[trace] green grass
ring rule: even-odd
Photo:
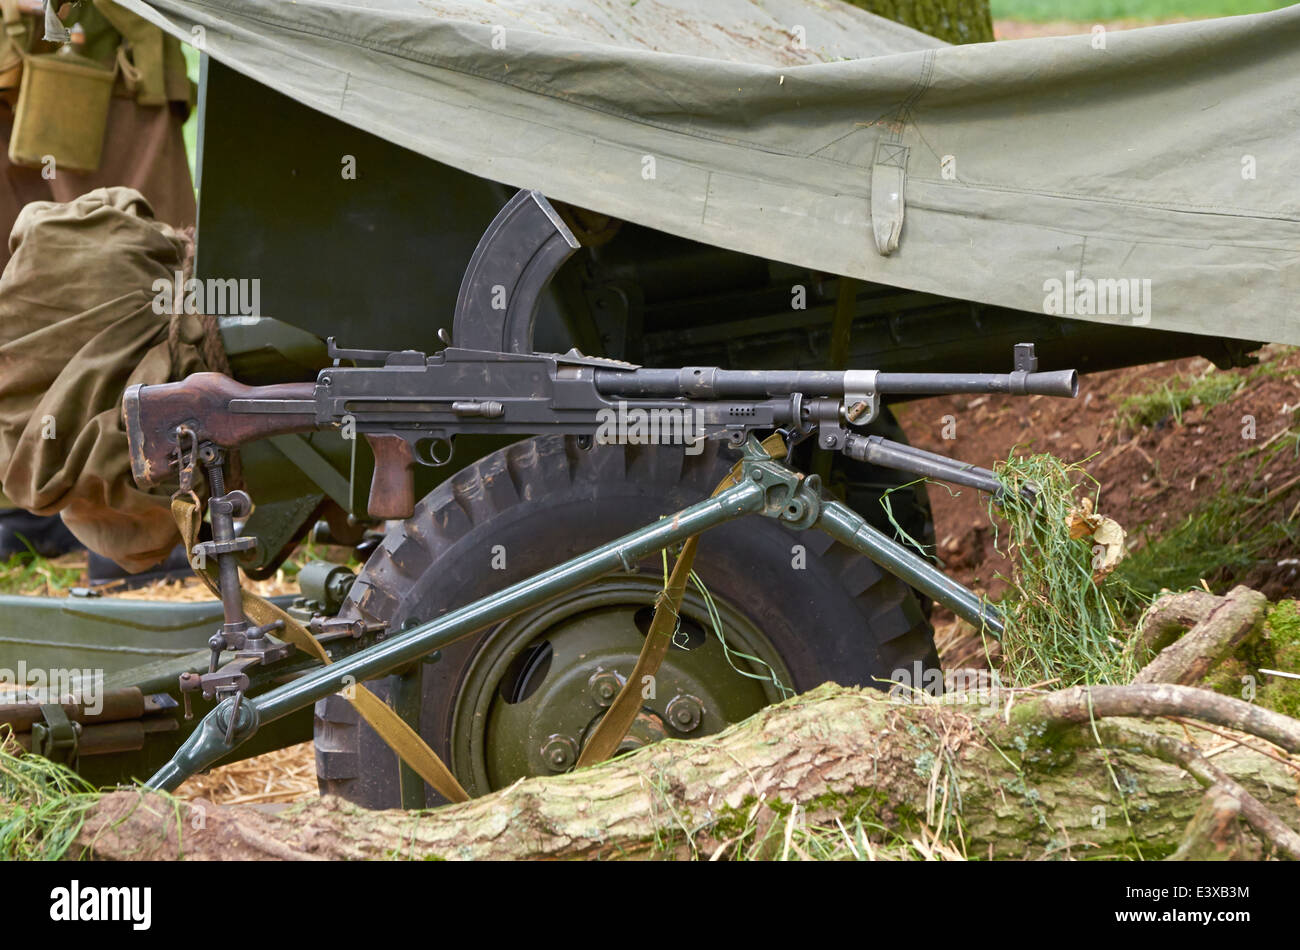
[[[81,577],[81,567],[63,567],[30,551],[16,554],[0,564],[0,594],[22,594],[35,595],[58,594],[78,585]]]
[[[1287,0],[991,0],[993,18],[1037,22],[1061,20],[1090,23],[1126,19],[1152,21],[1179,18],[1207,18],[1265,12],[1288,6]]]
[[[1181,424],[1183,413],[1193,406],[1208,408],[1227,402],[1237,394],[1247,381],[1246,377],[1211,369],[1197,376],[1176,376],[1153,383],[1144,391],[1125,397],[1117,408],[1117,416],[1122,428],[1130,430],[1152,426],[1171,416],[1176,424]]]
[[[1300,412],[1296,412],[1287,432],[1225,460],[1225,469],[1251,459],[1256,468],[1217,489],[1177,524],[1147,525],[1130,537],[1130,552],[1114,574],[1127,593],[1139,599],[1151,599],[1163,589],[1186,590],[1206,582],[1220,594],[1262,560],[1279,552],[1300,550],[1300,521],[1285,519],[1300,486],[1289,478],[1300,467]],[[1166,383],[1121,402],[1118,415],[1134,424],[1152,425],[1152,418],[1179,417],[1193,401],[1207,406],[1223,402],[1248,382],[1258,377],[1295,378],[1296,366],[1278,365],[1277,360],[1266,360],[1244,377],[1211,371],[1203,377],[1191,378],[1167,387]],[[1270,469],[1277,473],[1266,494],[1264,476]],[[1139,604],[1129,603],[1130,612]]]
[[[1009,627],[1002,641],[1006,676],[1016,685],[1056,678],[1062,687],[1077,683],[1122,683],[1131,680],[1133,659],[1124,649],[1125,633],[1163,590],[1180,591],[1207,585],[1218,594],[1226,591],[1256,566],[1284,552],[1300,551],[1300,520],[1285,520],[1285,510],[1294,502],[1300,483],[1279,478],[1271,495],[1247,493],[1242,485],[1263,485],[1263,473],[1285,461],[1284,474],[1300,463],[1300,432],[1292,431],[1261,449],[1248,449],[1237,458],[1254,458],[1253,474],[1223,486],[1179,522],[1151,525],[1129,536],[1129,554],[1100,585],[1093,583],[1091,541],[1068,538],[1067,515],[1084,485],[1096,497],[1082,468],[1044,454],[1010,460],[998,466],[1000,480],[1012,490],[992,524],[1001,532],[997,546],[1009,557],[1008,591],[1000,605]],[[1013,491],[1029,483],[1041,486],[1037,506],[1029,505]],[[1300,662],[1300,646],[1287,647],[1286,662]],[[1255,372],[1273,372],[1264,366]]]
[[[1294,494],[1299,485],[1290,485],[1288,476],[1300,464],[1300,414],[1298,410],[1288,431],[1223,461],[1233,471],[1241,462],[1254,460],[1254,469],[1217,489],[1180,521],[1146,526],[1131,534],[1130,553],[1114,574],[1132,600],[1125,605],[1129,612],[1164,589],[1177,591],[1200,586],[1203,579],[1218,593],[1225,590],[1264,558],[1300,546],[1300,523],[1284,520],[1287,507],[1295,501],[1278,498],[1277,489]],[[1170,419],[1180,425],[1183,413],[1193,404],[1208,408],[1231,400],[1243,387],[1260,378],[1295,379],[1300,371],[1282,359],[1294,352],[1290,347],[1261,353],[1261,363],[1242,375],[1209,370],[1201,375],[1172,377],[1120,401],[1116,415],[1121,425],[1132,430]],[[1269,487],[1272,494],[1263,494],[1265,471],[1281,471]]]
[[[1270,612],[1267,619],[1267,648],[1271,655],[1264,657],[1266,668],[1287,672],[1300,673],[1300,600],[1280,601]],[[1292,718],[1300,718],[1300,680],[1264,676],[1259,698],[1262,704]],[[1239,689],[1241,682],[1238,678],[1233,685]],[[1259,676],[1257,669],[1252,672]]]
[[[1159,527],[1160,535],[1151,537],[1145,532],[1138,536],[1136,549],[1119,565],[1115,576],[1132,592],[1135,604],[1155,596],[1163,589],[1178,591],[1198,587],[1203,579],[1217,592],[1225,590],[1269,552],[1300,544],[1300,525],[1259,517],[1262,498],[1245,495],[1226,487],[1176,525]]]
[[[1261,668],[1300,674],[1300,600],[1282,600],[1268,611],[1263,636],[1246,643],[1214,669],[1202,685],[1225,695],[1244,699],[1292,718],[1300,718],[1300,680],[1263,674]],[[1252,696],[1246,692],[1247,683],[1255,689]]]
[[[1300,367],[1287,364],[1286,359],[1296,351],[1294,347],[1271,345],[1258,352],[1259,363],[1245,373],[1226,372],[1211,367],[1198,374],[1180,374],[1148,383],[1145,388],[1122,399],[1117,406],[1116,418],[1122,428],[1130,430],[1153,426],[1168,417],[1181,426],[1183,413],[1195,405],[1208,409],[1231,400],[1247,385],[1261,378],[1288,380],[1300,377]]]
[[[990,511],[991,522],[999,532],[998,548],[1008,556],[1007,592],[999,603],[1008,627],[1002,638],[1003,672],[1011,684],[1023,686],[1050,681],[1059,689],[1077,684],[1127,683],[1134,671],[1120,632],[1125,628],[1127,596],[1112,576],[1093,583],[1093,545],[1089,538],[1070,538],[1069,513],[1078,504],[1076,484],[1088,479],[1082,468],[1045,453],[1017,458],[1013,456],[996,467],[999,479],[1007,489],[998,512]],[[1030,485],[1038,490],[1031,504],[1019,492]]]
[[[69,769],[34,755],[15,756],[7,751],[0,751],[0,860],[58,860],[65,857],[83,823],[85,812],[101,797],[91,786]]]
[[[1282,472],[1293,471],[1300,462],[1300,431],[1293,430],[1263,449],[1247,449],[1242,456],[1255,456],[1256,466],[1251,476],[1226,484],[1178,523],[1148,526],[1129,539],[1130,553],[1113,574],[1126,598],[1126,613],[1132,614],[1163,589],[1178,591],[1200,586],[1203,579],[1216,592],[1224,592],[1261,560],[1282,551],[1300,550],[1300,521],[1284,521],[1286,506],[1293,501],[1277,492],[1250,494],[1242,486],[1261,485],[1264,472],[1278,460],[1287,463]],[[1287,486],[1286,477],[1273,484],[1292,497],[1300,485]]]

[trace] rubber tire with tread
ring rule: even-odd
[[[562,562],[708,496],[736,459],[714,441],[693,457],[674,447],[596,446],[583,449],[573,437],[547,436],[514,443],[457,473],[418,503],[413,517],[390,531],[359,575],[341,615],[388,621],[391,630],[432,618]],[[796,532],[770,518],[750,515],[703,534],[695,567],[711,592],[756,620],[784,660],[799,692],[831,680],[847,685],[873,685],[919,660],[926,669],[939,666],[930,630],[917,595],[899,580],[818,530]],[[317,703],[315,729],[316,761],[321,790],[369,808],[401,807],[396,757],[340,695]],[[439,661],[417,665],[423,677],[420,732],[431,747],[451,765],[450,733],[457,692],[484,633],[443,649]],[[395,676],[369,683],[380,696],[389,696]],[[489,569],[494,550],[506,552],[506,570]],[[805,568],[794,571],[795,545],[803,545]],[[660,571],[658,557],[639,565],[644,570]],[[430,788],[425,791],[430,805],[442,802]]]

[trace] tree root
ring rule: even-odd
[[[1222,598],[1197,592],[1161,597],[1145,617],[1138,643],[1145,646],[1161,643],[1189,620],[1193,621],[1187,633],[1161,650],[1134,678],[1134,683],[1172,683],[1188,685],[1198,682],[1216,665],[1258,631],[1268,602],[1262,593],[1239,585]]]

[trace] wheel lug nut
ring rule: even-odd
[[[548,767],[554,772],[559,773],[571,768],[576,761],[578,756],[577,743],[570,737],[557,734],[549,737],[541,748],[541,754]]]
[[[682,732],[689,732],[698,728],[702,723],[704,712],[702,702],[697,698],[688,694],[679,694],[670,701],[665,709],[668,720],[673,727]]]
[[[591,696],[600,707],[609,707],[622,687],[622,682],[617,673],[610,671],[597,671],[589,680],[589,688]]]

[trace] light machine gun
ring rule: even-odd
[[[130,387],[123,404],[135,480],[146,488],[180,477],[181,492],[192,493],[196,466],[205,467],[213,538],[195,552],[216,564],[225,622],[212,639],[209,672],[182,678],[182,689],[219,702],[151,785],[170,788],[250,737],[257,728],[353,683],[381,676],[489,625],[611,571],[630,570],[638,560],[720,523],[755,512],[801,528],[818,527],[982,629],[999,635],[1003,625],[995,610],[919,556],[878,531],[848,506],[822,496],[818,477],[799,475],[761,447],[756,433],[779,433],[787,451],[805,438],[861,461],[999,494],[1003,488],[992,472],[858,431],[877,418],[883,396],[988,393],[1076,396],[1076,371],[1038,372],[1032,344],[1016,345],[1012,372],[1004,374],[730,370],[711,367],[657,369],[583,355],[531,353],[532,324],[540,291],[578,244],[543,196],[521,191],[494,220],[471,260],[458,300],[451,341],[437,352],[328,349],[335,362],[312,382],[249,387],[216,373],[199,373],[175,383]],[[511,587],[409,630],[386,636],[382,624],[315,618],[311,630],[344,657],[254,698],[246,697],[249,667],[283,660],[294,648],[275,636],[279,623],[251,624],[243,606],[236,555],[256,541],[236,534],[235,521],[252,510],[245,492],[225,490],[226,452],[247,442],[276,435],[334,428],[366,437],[376,457],[368,511],[375,518],[404,519],[413,511],[413,465],[446,465],[452,440],[461,434],[571,435],[584,444],[624,440],[639,425],[638,440],[685,444],[688,452],[701,439],[724,439],[741,451],[742,479],[716,496]],[[489,305],[504,290],[509,305],[501,310]]]

